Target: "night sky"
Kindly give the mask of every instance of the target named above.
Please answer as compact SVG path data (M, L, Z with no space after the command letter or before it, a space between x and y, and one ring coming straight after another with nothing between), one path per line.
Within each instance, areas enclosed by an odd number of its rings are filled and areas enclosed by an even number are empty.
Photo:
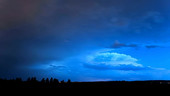
M99 81L122 80L170 80L170 5L170 0L0 0L0 78L12 79L18 77L20 77L24 79L35 76L39 79L49 77L57 78L60 80L65 80L70 79L73 81Z

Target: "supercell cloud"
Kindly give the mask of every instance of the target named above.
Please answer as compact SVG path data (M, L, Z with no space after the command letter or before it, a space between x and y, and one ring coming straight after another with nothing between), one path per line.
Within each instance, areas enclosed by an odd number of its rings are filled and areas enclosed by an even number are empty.
M137 59L132 57L129 55L116 53L114 52L99 52L87 57L87 64L86 62L85 67L94 69L99 70L117 70L132 71L140 70L149 69L149 67L145 67L141 64L138 64L137 61L138 61Z

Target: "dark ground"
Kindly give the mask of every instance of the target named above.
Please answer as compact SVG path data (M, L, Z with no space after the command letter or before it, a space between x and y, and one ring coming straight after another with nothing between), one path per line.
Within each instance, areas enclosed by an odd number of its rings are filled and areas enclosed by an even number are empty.
M58 81L57 79L50 78L52 79L42 79L41 81L37 81L36 78L30 78L26 81L23 81L19 78L18 78L14 80L10 80L0 79L0 88L32 88L30 89L39 88L58 88L94 88L92 89L100 88L104 88L121 89L140 89L138 88L147 89L170 89L170 81L160 81L162 80L156 81L117 81L99 82L71 82L71 80L65 81L67 82L62 81Z

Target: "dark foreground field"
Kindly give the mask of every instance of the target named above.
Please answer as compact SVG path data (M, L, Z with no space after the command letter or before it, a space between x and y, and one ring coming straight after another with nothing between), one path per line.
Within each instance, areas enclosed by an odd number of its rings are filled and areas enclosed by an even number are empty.
M163 88L170 89L170 81L116 81L100 82L72 82L69 80L65 82L63 81L59 81L56 79L42 79L42 81L38 81L34 78L32 78L25 81L20 80L22 79L8 80L0 79L0 88L113 88L117 89L122 88L120 89L139 88L147 88L151 89L152 88L161 89Z

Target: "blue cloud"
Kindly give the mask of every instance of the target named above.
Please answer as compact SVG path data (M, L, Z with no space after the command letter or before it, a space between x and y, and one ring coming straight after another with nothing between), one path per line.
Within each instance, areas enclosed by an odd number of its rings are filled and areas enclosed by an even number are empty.
M92 55L88 56L87 57L87 62L83 65L87 68L89 68L99 70L121 70L128 71L133 70L131 71L141 70L145 70L154 69L150 67L146 67L141 64L137 63L138 59L134 58L129 55L116 53L112 52L98 52Z
M151 69L148 67L142 67L130 65L123 65L117 66L103 65L96 65L84 64L85 67L94 69L99 70L118 70L131 71L145 70Z
M52 68L57 69L62 69L66 67L65 65L59 64L57 63L59 62L53 61L49 61L51 62L47 62L43 63L45 62L41 62L28 66L26 66L27 69L36 70L41 70L54 69Z

